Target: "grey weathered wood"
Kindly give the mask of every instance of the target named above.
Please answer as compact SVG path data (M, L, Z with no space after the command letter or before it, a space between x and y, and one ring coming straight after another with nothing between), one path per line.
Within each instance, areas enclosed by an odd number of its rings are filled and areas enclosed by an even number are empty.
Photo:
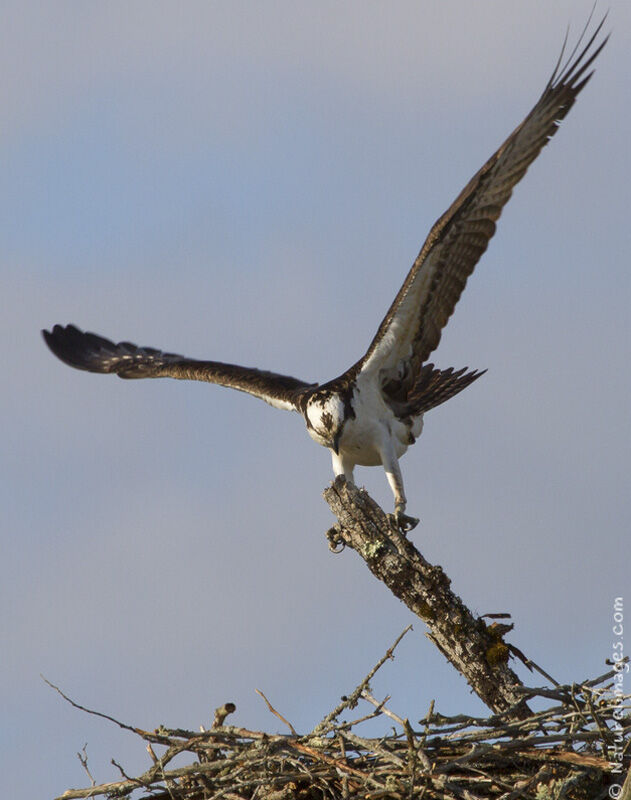
M523 717L531 713L522 695L512 688L523 684L508 665L509 649L502 639L502 626L487 626L483 619L475 617L450 587L450 580L440 566L430 564L366 492L338 477L323 493L339 523L327 533L332 546L343 544L355 550L365 561L372 573L378 578L429 627L428 637L466 680L483 702L496 713L513 709L516 716Z

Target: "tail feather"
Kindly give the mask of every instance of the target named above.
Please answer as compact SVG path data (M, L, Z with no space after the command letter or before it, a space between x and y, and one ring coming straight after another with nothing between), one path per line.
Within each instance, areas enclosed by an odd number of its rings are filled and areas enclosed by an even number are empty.
M468 371L467 367L456 371L452 368L441 370L430 363L424 365L412 390L409 394L407 400L410 414L415 415L425 412L436 407L460 392L484 374L487 370L479 370Z

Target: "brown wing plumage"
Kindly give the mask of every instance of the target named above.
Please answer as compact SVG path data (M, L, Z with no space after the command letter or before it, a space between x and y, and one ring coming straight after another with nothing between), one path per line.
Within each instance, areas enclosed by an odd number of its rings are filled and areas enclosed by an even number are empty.
M462 391L484 374L486 370L469 370L465 367L456 371L452 368L441 370L435 367L433 363L427 363L420 369L413 387L407 391L400 382L386 385L382 387L384 392L387 396L391 407L400 418L413 417L430 410L438 406Z
M577 54L584 32L565 65L561 66L563 51L552 75L540 98L528 115L469 182L450 207L433 226L405 281L382 323L366 354L356 367L362 370L376 370L395 380L399 379L408 391L412 390L422 365L437 346L443 329L452 313L470 275L494 234L497 221L515 186L554 133L593 73L587 71L606 43L608 36L594 49L596 39L604 23L603 19L583 49Z
M63 326L55 325L51 331L42 331L45 341L52 352L65 363L75 368L100 373L113 373L126 379L169 377L179 379L204 381L228 387L254 395L276 407L291 410L297 410L295 399L301 390L307 389L313 385L292 377L266 371L213 361L200 361L148 347L139 347L129 342L116 343L95 334L81 331L73 325Z

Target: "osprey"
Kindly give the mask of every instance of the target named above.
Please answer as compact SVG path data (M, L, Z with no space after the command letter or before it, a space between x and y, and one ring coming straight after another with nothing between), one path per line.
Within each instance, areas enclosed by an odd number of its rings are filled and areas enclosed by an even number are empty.
M399 460L422 432L424 413L457 394L484 373L477 371L439 369L427 362L473 270L495 232L496 223L515 186L553 134L592 75L588 69L607 42L594 43L604 23L604 18L582 50L576 55L585 31L565 64L561 65L565 46L542 95L526 117L468 183L447 211L436 221L364 356L340 376L320 385L271 372L213 361L196 360L127 342L116 343L71 325L41 331L48 346L63 362L75 368L100 373L114 373L125 379L166 377L210 382L246 392L277 408L300 412L312 439L332 452L333 472L352 482L355 465L383 466L394 497L394 522L403 531L412 529L419 520L405 514L406 500Z

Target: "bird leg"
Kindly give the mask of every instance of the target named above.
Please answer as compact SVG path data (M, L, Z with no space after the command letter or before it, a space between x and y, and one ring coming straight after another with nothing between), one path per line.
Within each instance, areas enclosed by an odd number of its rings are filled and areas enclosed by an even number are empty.
M395 509L394 514L389 514L388 517L394 526L404 533L412 530L418 523L420 519L405 514L406 502L402 476L398 461L390 446L382 451L382 462L384 466L389 484L393 492L395 501Z
M395 509L394 514L389 514L388 517L393 525L403 533L410 531L418 524L419 519L405 514L406 500L401 472L398 462L391 445L387 444L381 452L382 462L384 466L389 484L393 492L395 500ZM353 471L355 464L344 457L343 453L337 454L332 449L332 468L336 477L343 475L349 483L354 483Z
M334 474L337 477L343 475L349 483L354 483L353 472L355 464L345 459L343 454L339 454L331 450L332 460L332 466Z

